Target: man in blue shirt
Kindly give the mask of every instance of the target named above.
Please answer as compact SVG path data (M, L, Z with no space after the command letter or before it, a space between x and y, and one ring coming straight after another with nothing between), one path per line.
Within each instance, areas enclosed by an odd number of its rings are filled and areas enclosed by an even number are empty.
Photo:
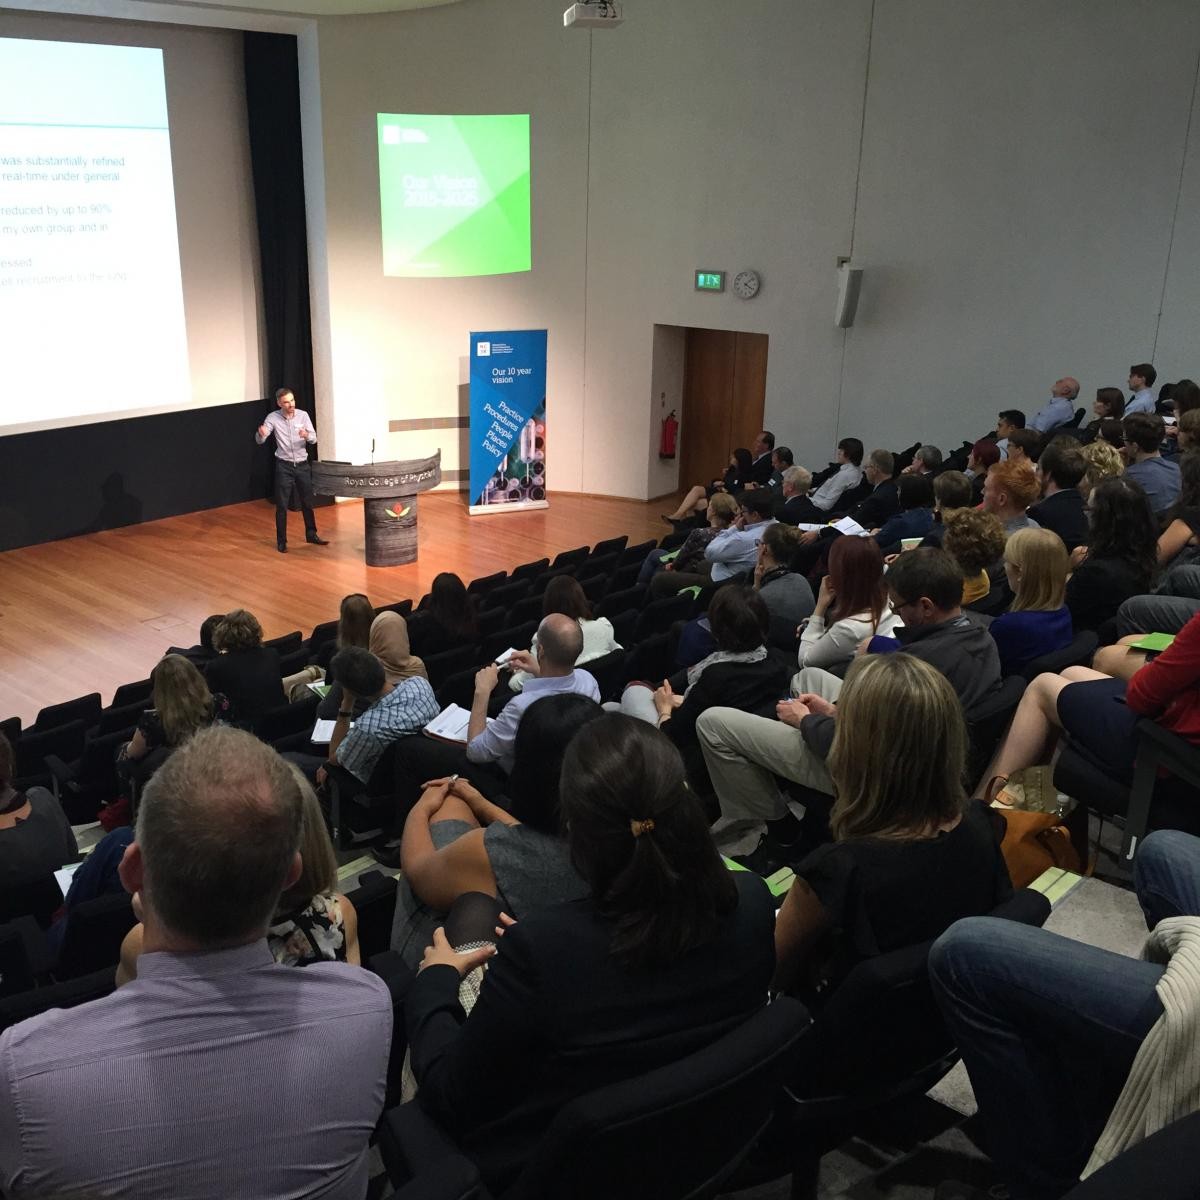
M1178 464L1161 456L1160 448L1164 433L1164 422L1158 415L1139 412L1125 417L1123 427L1125 443L1121 452L1127 463L1124 476L1137 482L1145 491L1156 516L1161 515L1178 500L1181 486L1181 476Z
M705 548L704 556L712 565L711 577L713 582L720 582L739 574L752 573L757 562L759 539L766 526L773 523L774 499L768 491L756 490L744 493L740 498L741 510L732 527L719 533Z
M1055 382L1052 388L1050 401L1029 420L1028 427L1043 434L1047 434L1071 421L1074 416L1074 406L1080 390L1080 383L1072 377L1063 377Z
M290 389L280 388L275 393L277 411L270 413L254 434L256 442L261 445L271 436L275 437L274 495L276 506L277 551L287 553L287 511L293 487L298 494L306 532L306 542L317 545L329 544L318 535L312 507L313 490L307 452L308 445L316 445L317 435L309 415L296 407L295 398Z
M1153 386L1157 378L1157 372L1151 363L1140 363L1131 365L1128 380L1128 386L1132 394L1125 403L1124 416L1136 413L1154 414L1156 406Z

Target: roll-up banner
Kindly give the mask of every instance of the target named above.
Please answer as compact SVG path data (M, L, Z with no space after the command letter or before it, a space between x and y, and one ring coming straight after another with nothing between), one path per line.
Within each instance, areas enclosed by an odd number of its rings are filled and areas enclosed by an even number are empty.
M546 487L546 387L547 331L541 330L497 332L474 332L470 334L470 513L475 515L548 507Z

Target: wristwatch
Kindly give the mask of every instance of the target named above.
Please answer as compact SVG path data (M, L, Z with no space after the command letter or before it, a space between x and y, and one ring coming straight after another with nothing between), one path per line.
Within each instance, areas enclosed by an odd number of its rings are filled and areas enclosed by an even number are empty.
M337 718L348 718L353 716L353 710L339 710L337 714Z

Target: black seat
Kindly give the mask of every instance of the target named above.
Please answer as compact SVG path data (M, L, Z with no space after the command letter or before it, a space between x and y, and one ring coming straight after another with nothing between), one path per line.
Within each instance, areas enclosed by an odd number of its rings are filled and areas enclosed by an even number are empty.
M534 579L530 587L530 595L539 597L543 595L547 587L553 579L563 575L575 575L578 564L571 563L565 566L550 569Z
M593 675L599 688L602 701L619 699L621 689L625 679L625 671L628 654L624 649L618 649L591 661L581 664L579 668Z
M479 667L473 666L447 676L437 687L435 697L440 708L444 709L452 703L469 710L472 706L474 693L474 681Z
M987 767L1018 705L1026 687L1025 679L1021 676L1009 676L1002 680L1000 686L965 715L968 734L968 778L972 787Z
M1200 1112L1195 1112L1167 1126L1131 1147L1069 1191L1061 1200L1129 1200L1133 1197L1152 1197L1156 1200L1196 1200L1197 1180L1200 1176Z
M472 580L467 586L467 592L471 595L482 596L496 588L505 584L508 579L507 572L500 571L489 575Z
M640 610L644 603L648 589L644 586L639 585L620 591L610 591L596 609L596 616L609 617L630 610Z
M42 732L78 721L83 721L89 728L98 722L102 708L100 692L94 692L69 701L45 707L40 710L33 726L29 732Z
M521 564L512 570L509 577L512 582L523 580L531 581L540 575L550 567L550 561L548 556L540 559Z
M475 643L469 643L439 654L429 656L423 660L430 685L435 691L450 676L456 673L478 665L485 660L480 657L480 646Z
M1064 429L1069 428L1078 428L1083 418L1086 414L1086 409L1082 407L1076 409L1073 416L1063 427Z
M90 975L60 983L34 988L0 999L0 1031L20 1022L56 1008L71 1008L111 994L115 987L115 968L109 967Z
M588 601L593 605L599 603L607 593L610 587L611 577L607 575L595 575L579 581L581 588Z
M81 824L95 820L100 808L116 799L121 790L117 769L116 758L121 746L130 739L127 730L109 734L87 738L77 763L71 764L52 754L45 755L44 761L57 785L56 792L71 824Z
M769 1120L779 1085L791 1069L797 1043L810 1021L805 1008L794 1000L782 997L712 1044L669 1065L576 1098L558 1112L516 1181L502 1193L505 1200L660 1200L715 1197L756 1142ZM447 1173L450 1158L465 1164L439 1128L412 1102L386 1112L379 1128L379 1147L394 1185L413 1179L418 1185L429 1172ZM470 1179L470 1164L462 1166L462 1179ZM489 1197L482 1185L474 1194Z
M120 685L115 691L108 707L111 708L128 706L137 703L142 703L144 707L149 707L153 688L152 679L145 679Z
M384 749L366 784L339 765L332 763L326 764L327 781L322 798L323 806L327 806L327 816L334 845L340 849L347 849L357 844L376 840L395 821L396 753L399 742L393 742Z
M395 612L399 615L406 618L410 615L413 609L413 601L410 597L395 602L377 607L374 611L376 616L385 611Z
M619 564L619 554L613 553L608 555L598 556L594 555L579 565L576 571L576 578L582 580L591 578L600 574L610 579L617 569Z
M508 610L501 608L485 609L477 614L477 625L478 635L481 640L498 631L510 623Z
M397 880L376 870L363 873L359 878L358 886L346 895L357 915L358 940L361 959L364 963L375 955L389 949L397 892Z
M858 963L830 995L801 1046L796 1073L786 1090L792 1108L784 1108L770 1140L783 1142L784 1152L792 1156L793 1174L792 1195L795 1200L815 1200L820 1157L851 1134L865 1115L907 1097L919 1096L937 1083L957 1061L958 1054L933 996L928 975L929 942L886 953ZM1043 895L1024 888L994 910L992 915L1030 925L1042 926L1051 909Z
M265 641L262 646L275 648L279 653L281 657L301 648L303 641L302 631L296 630Z
M608 617L613 627L615 640L623 647L628 648L633 646L634 633L639 614L637 610L629 609Z
M634 639L639 642L645 638L667 632L675 622L688 620L693 614L696 602L693 596L686 594L668 596L652 601L641 610L635 630Z
M513 605L508 611L508 618L507 625L512 626L523 624L529 621L540 621L543 614L543 596L537 596L529 596Z
M588 559L591 552L590 548L585 545L561 552L555 557L551 564L551 570L567 567L576 567Z
M285 678L304 670L309 664L311 654L306 644L301 644L298 648L280 656L280 678Z
M1099 643L1098 635L1093 631L1083 631L1076 634L1068 646L1032 660L1020 671L1027 682L1032 682L1039 673L1059 673L1071 666L1082 665L1090 665Z
M22 732L22 722L20 716L14 716L0 720L0 735L2 735L9 741L10 745L15 746Z
M637 586L641 570L641 564L637 562L621 564L613 574L609 588L609 592L620 592Z
M508 611L515 604L526 597L530 593L531 582L525 579L494 588L485 594L481 602L481 609L486 610L498 608Z
M104 894L71 906L53 976L59 981L81 977L103 969L115 967L119 961L122 941L136 922L130 894L122 892Z
M509 648L520 649L528 649L537 630L538 621L528 621L522 624L510 626L485 639L481 648L480 661L485 663L492 662L499 655Z
M22 917L31 916L43 930L48 928L54 913L62 906L63 896L58 881L52 873L31 884L0 888L0 923L14 921Z
M259 739L271 745L301 733L307 734L311 732L316 718L316 711L319 701L315 693L310 692L301 699L265 712L255 724L254 732Z
M121 731L131 731L137 724L148 705L143 701L137 701L118 707L109 707L101 712L98 723L92 732L97 737Z
M656 549L658 544L655 540L648 540L633 546L627 546L621 553L619 561L620 565L624 566L636 563L640 566L650 551Z
M331 620L316 625L309 636L307 643L307 651L310 659L326 644L336 640L338 632L339 620Z
M606 539L598 542L592 547L591 557L595 558L599 556L611 554L620 555L628 544L628 535Z
M682 546L690 535L688 531L682 532L675 532L668 534L661 539L658 544L658 549L664 552L669 552Z
M41 732L34 730L25 730L15 747L17 786L20 791L32 786L44 786L56 790L57 786L46 762L47 756L51 756L72 767L76 766L83 754L86 737L86 724L82 719Z

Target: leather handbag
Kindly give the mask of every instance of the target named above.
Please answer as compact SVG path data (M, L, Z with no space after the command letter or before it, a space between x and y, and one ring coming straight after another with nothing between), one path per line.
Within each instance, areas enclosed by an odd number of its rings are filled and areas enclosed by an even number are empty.
M1047 869L1056 868L1080 872L1085 861L1079 850L1080 821L1086 846L1086 809L1078 808L1071 802L1064 806L1052 781L1052 766L1044 765L1016 771L1006 779L998 776L988 783L987 802L1006 824L1001 848L1014 888L1027 887Z

